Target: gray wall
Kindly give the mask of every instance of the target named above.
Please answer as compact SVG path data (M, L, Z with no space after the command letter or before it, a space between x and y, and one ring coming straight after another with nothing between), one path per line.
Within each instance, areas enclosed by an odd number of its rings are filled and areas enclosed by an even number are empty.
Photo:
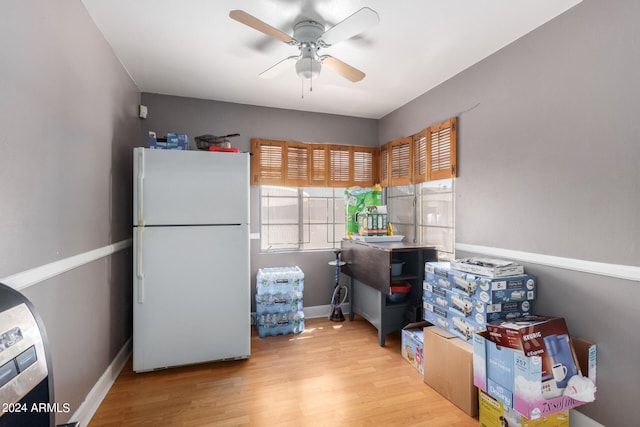
M450 116L459 115L458 144L459 177L456 184L456 242L606 263L640 266L640 166L640 122L638 118L640 51L640 2L633 0L602 1L588 0L380 120L380 142L407 135ZM635 330L640 323L640 283L526 263L527 270L538 276L540 293L535 308L538 313L566 317L571 333L598 343L598 400L579 411L607 426L637 424L636 395L621 390L633 390L640 381L640 341ZM458 252L457 257L471 254Z
M0 53L3 63L0 69L0 213L0 277L5 277L128 239L131 235L131 150L139 132L137 109L140 93L118 61L79 0L48 1L3 1L0 6ZM131 334L131 251L124 250L27 288L24 293L35 304L45 323L51 345L57 403L70 403L71 413L58 415L57 422L65 422L78 407Z
M0 278L129 238L131 203L131 146L144 144L145 131L183 131L190 135L242 133L233 143L246 151L251 137L375 146L455 115L459 116L459 178L457 184L457 242L612 263L638 265L640 151L637 112L640 33L635 24L640 14L640 4L632 0L609 2L589 0L379 121L144 94L141 101L149 106L149 118L140 125L135 112L141 96L78 0L56 1L34 0L0 5L0 53L6 62L0 69L0 201ZM58 402L69 402L76 409L131 333L131 254L125 250L28 288L25 292L41 312L51 340ZM598 400L580 410L605 425L634 425L636 412L632 391L640 379L637 357L640 349L632 328L640 323L640 311L631 304L640 298L638 283L530 264L525 267L540 278L537 312L565 316L573 333L599 344ZM307 274L306 306L327 304L333 282L330 252L289 255L259 254L256 240L252 246L252 267L299 264ZM257 210L252 211L253 232L257 232ZM252 190L252 205L257 207L257 193ZM63 413L57 421L67 421Z
M145 145L148 131L155 131L159 137L169 132L182 132L188 134L193 143L194 136L205 134L223 135L237 133L241 135L231 139L232 145L243 151L250 151L250 138L260 138L318 143L329 143L364 146L377 146L378 124L376 120L245 105L216 101L143 93L141 103L148 106L148 118L142 122L139 145ZM334 282L334 271L327 263L335 258L333 251L322 251L298 253L260 253L259 240L252 240L251 255L252 293L255 288L255 277L259 268L298 265L305 274L304 306L309 307L329 304ZM251 186L251 233L259 233L259 193L257 187Z

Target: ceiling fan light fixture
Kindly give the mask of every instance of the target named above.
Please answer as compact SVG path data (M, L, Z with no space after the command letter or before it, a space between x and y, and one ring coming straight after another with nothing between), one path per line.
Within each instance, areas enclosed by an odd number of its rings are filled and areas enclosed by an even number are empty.
M297 60L296 65L296 72L299 77L303 79L314 79L318 77L320 73L321 69L321 63L315 59L306 57L304 57Z
M379 23L379 16L375 11L367 7L364 7L325 31L325 25L313 20L305 19L296 23L293 27L293 37L247 13L241 10L232 10L229 14L230 18L290 45L298 47L300 52L299 56L290 56L260 74L261 77L269 78L275 76L290 61L296 60L296 72L299 77L307 80L316 78L320 73L322 63L343 77L353 82L361 81L366 76L363 72L329 55L319 55L318 51L350 38Z

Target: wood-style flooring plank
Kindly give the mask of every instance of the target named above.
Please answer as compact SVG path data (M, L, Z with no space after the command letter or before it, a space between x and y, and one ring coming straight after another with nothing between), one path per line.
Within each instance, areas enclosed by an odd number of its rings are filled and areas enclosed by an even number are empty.
M305 331L299 334L260 338L252 327L252 354L249 360L208 363L137 374L132 371L131 360L125 367L91 420L89 427L134 426L312 426L363 426L404 426L457 427L478 426L478 419L470 417L425 384L421 375L400 356L400 332L388 335L384 348L378 345L377 330L366 321L356 316L355 321L333 322L327 319L307 319Z

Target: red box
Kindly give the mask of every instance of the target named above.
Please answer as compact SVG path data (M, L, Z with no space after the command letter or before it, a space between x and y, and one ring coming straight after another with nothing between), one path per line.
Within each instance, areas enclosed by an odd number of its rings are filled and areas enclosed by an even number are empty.
M545 352L544 336L555 335L569 334L564 318L531 315L509 320L498 320L487 323L487 330L489 333L489 339L501 346L524 351L524 356L542 356Z
M542 360L542 382L555 378L559 387L564 388L569 378L580 373L580 366L564 318L531 315L509 320L498 320L487 323L487 337L500 346L522 351L526 357L539 356Z

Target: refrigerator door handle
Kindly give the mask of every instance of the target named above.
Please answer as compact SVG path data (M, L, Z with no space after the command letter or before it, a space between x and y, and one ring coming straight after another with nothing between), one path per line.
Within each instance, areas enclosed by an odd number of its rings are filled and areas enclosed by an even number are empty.
M138 198L137 203L137 226L144 226L143 201L144 200L143 193L144 190L145 162L144 154L145 150L141 149L137 150L138 154L138 174L136 178L137 180L137 194Z
M143 227L137 227L136 233L138 233L137 240L136 260L136 264L137 290L137 301L140 305L144 303L144 277L142 261L143 257L142 256L143 252L142 245L143 247L142 241Z

